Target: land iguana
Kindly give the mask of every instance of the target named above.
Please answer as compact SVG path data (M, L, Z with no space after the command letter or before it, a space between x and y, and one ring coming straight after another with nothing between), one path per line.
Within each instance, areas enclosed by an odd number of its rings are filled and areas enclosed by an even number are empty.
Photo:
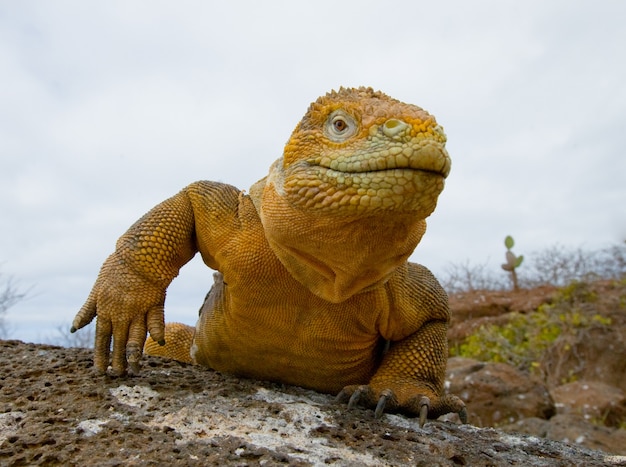
M417 106L406 104L368 88L339 89L313 102L285 145L283 156L271 165L268 175L253 185L247 193L227 184L208 181L194 182L144 215L118 240L115 252L104 262L89 297L73 321L72 333L96 317L94 367L106 374L112 344L111 373L137 372L145 342L147 353L164 355L242 376L296 385L338 395L338 400L374 407L377 418L386 410L420 416L420 422L454 411L466 422L466 407L458 397L444 393L449 313L446 293L426 267L407 261L426 230L425 218L432 213L451 167L443 129L430 114ZM202 307L196 327L164 324L164 304L167 286L197 251L209 268L219 271Z

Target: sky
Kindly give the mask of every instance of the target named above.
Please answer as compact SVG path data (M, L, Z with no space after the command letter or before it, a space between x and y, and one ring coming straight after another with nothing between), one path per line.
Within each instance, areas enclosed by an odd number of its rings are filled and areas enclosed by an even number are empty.
M411 258L441 275L449 265L465 262L487 264L495 270L504 259L504 236L513 235L518 254L558 245L596 249L626 240L626 27L626 2L601 0L447 1L249 1L0 1L0 280L10 277L29 296L9 309L6 319L13 338L40 343L69 325L87 296L103 261L113 251L116 239L147 210L195 180L216 180L246 189L266 173L312 100L339 86L369 86L430 111L446 131L453 168L424 238ZM183 268L167 293L166 320L193 323L213 276L198 256Z

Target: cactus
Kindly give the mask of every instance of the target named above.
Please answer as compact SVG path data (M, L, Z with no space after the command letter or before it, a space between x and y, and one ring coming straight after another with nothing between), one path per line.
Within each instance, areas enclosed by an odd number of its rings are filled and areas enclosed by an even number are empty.
M523 255L517 256L510 250L514 245L514 240L510 235L506 237L504 242L507 249L506 254L505 252L506 263L502 264L501 266L504 271L510 272L514 290L519 290L517 275L516 270L522 263L524 258Z

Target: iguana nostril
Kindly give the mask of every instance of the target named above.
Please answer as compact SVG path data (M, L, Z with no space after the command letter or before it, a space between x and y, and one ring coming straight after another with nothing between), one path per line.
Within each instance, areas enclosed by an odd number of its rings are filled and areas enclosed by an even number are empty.
M386 136L391 137L395 136L404 131L404 129L410 126L401 120L397 119L390 119L385 122L383 126L382 125L383 132Z

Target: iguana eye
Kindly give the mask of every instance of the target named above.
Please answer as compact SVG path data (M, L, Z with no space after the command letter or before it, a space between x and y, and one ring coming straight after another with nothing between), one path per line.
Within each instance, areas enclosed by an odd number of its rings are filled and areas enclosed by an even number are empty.
M341 132L345 131L348 127L348 124L342 118L338 117L333 121L333 125L335 129L337 132Z
M333 141L337 142L341 142L346 140L355 134L358 128L358 126L354 118L342 110L337 110L328 117L325 127L326 136Z

